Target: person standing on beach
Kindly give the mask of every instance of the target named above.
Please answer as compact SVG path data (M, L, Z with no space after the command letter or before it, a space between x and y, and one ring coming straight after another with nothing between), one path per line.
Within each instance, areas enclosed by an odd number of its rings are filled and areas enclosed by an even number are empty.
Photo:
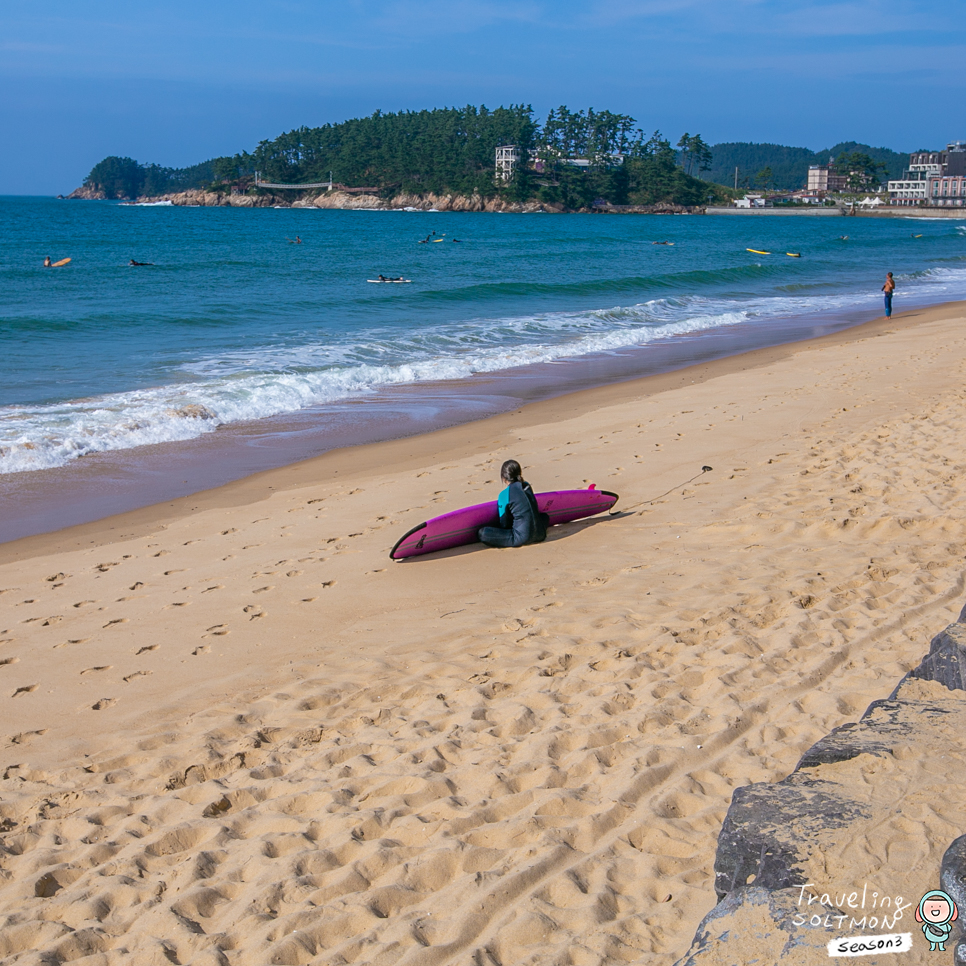
M895 289L895 284L892 272L888 272L884 285L881 287L884 294L885 314L886 318L891 318L892 310L892 302Z

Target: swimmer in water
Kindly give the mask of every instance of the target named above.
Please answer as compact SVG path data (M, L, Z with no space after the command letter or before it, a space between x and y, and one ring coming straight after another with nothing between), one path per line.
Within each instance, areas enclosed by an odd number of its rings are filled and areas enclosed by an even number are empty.
M52 262L50 257L49 255L45 257L44 262L44 267L52 267Z

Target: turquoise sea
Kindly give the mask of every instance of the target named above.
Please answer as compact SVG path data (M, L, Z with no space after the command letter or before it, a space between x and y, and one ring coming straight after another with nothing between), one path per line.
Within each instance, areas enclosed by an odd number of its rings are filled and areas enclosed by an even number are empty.
M353 442L353 428L404 387L431 389L434 425L513 405L535 394L492 386L507 371L519 386L532 371L544 396L589 382L628 377L706 357L804 337L882 315L880 288L886 269L897 277L896 309L966 297L966 221L845 218L461 214L436 212L196 208L0 197L0 499L20 499L26 477L63 487L73 466L114 456L150 459L180 443L225 437L234 430L264 437L313 426L310 452L291 447L275 463L326 449L325 426L338 427L337 443ZM459 409L477 385L489 402ZM380 274L410 278L411 284L370 284ZM73 259L63 268L43 269L45 256ZM383 435L415 431L389 419ZM177 471L182 490L212 479L186 479ZM408 393L412 406L425 406L426 394ZM243 459L225 478L253 469ZM380 430L371 426L358 437L373 438ZM169 490L148 487L151 499ZM130 268L129 259L153 264Z

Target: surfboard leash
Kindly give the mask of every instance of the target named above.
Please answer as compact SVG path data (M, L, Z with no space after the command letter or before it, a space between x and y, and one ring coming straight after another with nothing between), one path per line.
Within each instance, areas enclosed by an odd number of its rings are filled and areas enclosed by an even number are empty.
M683 488L706 473L712 471L713 467L704 464L699 473L684 482L673 487L667 491L654 498L617 510L610 511L609 515L615 515L635 509L641 506L652 504L657 501L679 489Z

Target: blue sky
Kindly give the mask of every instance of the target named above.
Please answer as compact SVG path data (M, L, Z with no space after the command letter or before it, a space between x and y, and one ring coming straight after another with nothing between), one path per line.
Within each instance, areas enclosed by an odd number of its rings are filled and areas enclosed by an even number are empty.
M53 194L75 188L98 160L111 153L176 167L248 148L285 130L384 111L464 104L531 103L542 117L550 106L592 107L632 114L648 131L658 128L675 141L685 129L709 140L770 141L819 149L848 138L905 151L966 138L966 1L870 0L347 0L250 0L154 3L48 0L41 4L10 0L0 6L0 144L0 193Z

